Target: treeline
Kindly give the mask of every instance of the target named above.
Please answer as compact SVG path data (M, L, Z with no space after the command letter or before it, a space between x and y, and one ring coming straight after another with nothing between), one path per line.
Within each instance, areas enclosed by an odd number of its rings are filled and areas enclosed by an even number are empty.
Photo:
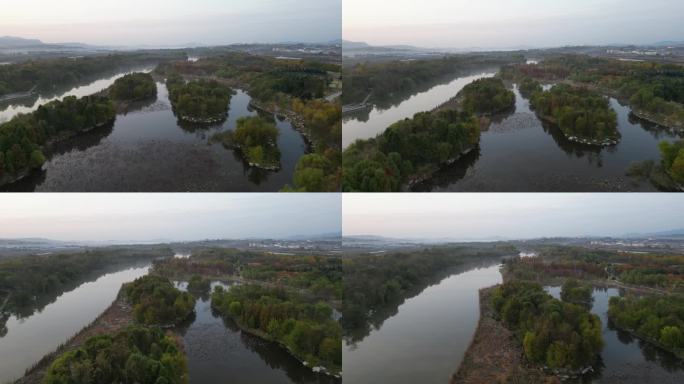
M684 186L684 141L680 141L673 143L662 141L659 145L661 156L661 165L668 176L676 183L680 186Z
M605 278L606 274L604 270L605 266L596 262L570 258L562 260L546 260L540 257L533 258L520 258L508 260L505 263L504 274L512 279L541 282L558 277L563 278L587 279L596 278Z
M508 66L502 69L502 76L508 79L520 79L528 77L550 81L569 80L586 84L627 101L638 115L663 125L684 128L684 68L674 64L664 64L653 62L627 62L610 59L592 57L581 55L565 55L560 57L547 59L537 64Z
M191 122L202 123L208 123L219 122L225 119L227 116L229 104L233 93L231 89L224 86L215 81L207 80L201 80L191 81L186 83L181 76L174 74L167 78L166 83L169 93L169 98L179 119Z
M200 275L206 278L219 278L239 275L246 279L266 282L272 284L306 290L309 295L318 299L330 301L341 300L342 296L343 277L342 264L339 258L310 255L276 255L259 252L220 248L210 248L193 251L192 257L183 259L171 258L154 262L154 269L155 273L174 279L187 279L193 275Z
M344 282L344 295L342 324L345 330L345 335L350 335L369 326L372 314L391 306L398 305L409 296L417 293L436 278L445 273L451 268L461 266L467 263L483 263L497 261L502 257L514 254L514 248L506 245L496 245L476 248L470 247L438 247L407 252L378 255L364 255L343 260Z
M193 76L218 77L246 90L264 108L278 112L283 111L290 117L290 112L294 113L298 121L294 122L313 144L314 153L304 156L299 160L293 179L293 185L284 189L290 191L316 192L327 191L341 191L341 140L342 136L341 107L340 102L322 99L328 84L338 77L341 70L338 65L306 60L281 60L269 57L237 53L232 53L215 57L206 58L194 63L185 61L163 64L158 67L157 72L168 75L174 74L185 74Z
M342 161L341 147L342 125L341 107L339 103L320 100L303 101L295 98L292 102L292 110L302 117L306 128L313 142L314 153L305 155L298 161L293 178L293 186L285 189L302 192L339 192L341 187L342 173L341 165Z
M608 314L611 322L618 327L628 331L647 341L663 347L684 359L684 298L676 295L670 295L666 297L645 297L639 298L630 296L626 297L610 297Z
M531 105L539 116L556 124L557 124L565 136L574 141L578 141L588 144L596 144L600 145L611 144L616 144L620 137L617 127L617 114L612 109L606 98L585 88L580 88L561 84L553 87L548 91L534 92L531 97Z
M506 88L502 80L498 78L483 78L474 81L463 88L461 92L463 99L463 109L475 114L485 114L489 115L498 113L512 109L515 105L515 94Z
M396 61L380 63L368 63L358 64L352 67L344 68L343 75L343 103L347 104L361 102L371 91L374 100L381 100L398 93L409 94L416 91L421 85L456 73L488 66L492 67L512 63L523 62L525 58L517 54L505 54L500 56L486 55L460 55L446 56L438 59L406 61Z
M95 75L120 68L129 67L137 64L154 63L164 60L168 60L181 57L180 52L165 54L115 54L103 56L84 57L75 59L65 58L30 61L22 63L5 65L0 66L0 97L7 93L26 92L36 85L40 91L50 89L58 85L78 82Z
M155 82L151 75L146 73L131 73L133 74L128 74L116 80L109 90L109 94L114 100L125 101L137 101L150 99L156 97L157 93L157 90Z
M238 150L243 155L245 159L251 166L267 169L279 169L281 154L277 144L277 140L279 135L279 131L275 123L259 116L253 117L243 117L237 120L236 129L215 135L215 139L221 141L225 147Z
M164 326L177 324L187 318L194 311L195 298L187 292L183 292L175 288L169 280L163 277L154 275L147 275L137 279L130 283L124 285L124 292L128 300L133 307L133 312L137 321L143 324Z
M276 341L284 345L298 358L314 366L322 366L332 373L341 372L342 356L341 329L339 323L332 319L332 308L324 302L311 303L304 300L301 296L278 289L266 288L254 285L234 286L227 290L217 287L212 295L212 307L224 316L232 318L240 325L262 337Z
M42 384L121 383L158 384L184 384L188 382L187 360L178 343L170 336L165 335L159 328L151 328L136 326L130 326L113 334L104 334L91 337L79 348L66 352L57 358L48 369Z
M64 137L111 122L115 117L115 105L109 98L100 96L87 96L79 99L73 96L69 96L60 101L55 101L40 106L34 113L18 116L0 126L0 183L11 181L32 169L41 167L45 161L43 146L50 141L59 138Z
M580 283L578 280L572 279L568 279L562 286L560 296L562 301L582 306L590 310L593 302L592 290L591 286Z
M348 192L361 191L365 192L398 191L406 184L428 177L441 166L454 161L478 144L480 139L480 125L478 119L469 113L452 110L443 110L435 113L427 112L418 113L411 119L406 119L393 124L374 139L366 140L359 140L348 147L343 154L343 191Z
M120 265L128 265L157 258L167 257L173 254L169 248L164 246L142 246L140 247L123 247L99 248L77 253L60 253L52 255L26 256L0 260L0 291L3 295L2 300L9 294L9 300L4 309L9 312L19 311L19 313L31 314L33 308L40 304L46 305L45 299L53 299L66 290L73 288L87 278ZM29 309L28 313L22 309Z
M494 308L501 320L518 335L522 343L525 356L531 362L544 365L552 369L571 370L578 370L593 364L597 359L603 346L600 319L581 306L557 300L543 290L542 285L526 282L508 282L494 289L491 300Z

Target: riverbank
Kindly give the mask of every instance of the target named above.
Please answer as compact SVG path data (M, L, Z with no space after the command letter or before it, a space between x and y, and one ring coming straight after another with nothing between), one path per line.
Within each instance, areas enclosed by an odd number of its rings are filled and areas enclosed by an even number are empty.
M521 346L513 333L494 317L494 310L491 304L491 295L494 287L479 290L480 319L475 333L457 372L453 374L450 380L450 384L484 384L509 382L516 383L534 383L555 384L561 381L556 377L547 375L540 369L530 367L526 365Z
M259 338L276 344L297 360L304 366L310 369L312 372L325 375L336 378L342 378L342 370L334 372L322 366L314 366L296 353L287 345L271 337L264 332L258 329L254 329L246 326L233 316L225 315L231 321L242 331L246 333ZM212 309L214 304L212 300Z
M124 292L120 290L117 298L107 309L90 324L84 328L54 351L46 355L27 370L24 376L13 383L16 384L41 384L47 370L58 356L64 353L78 348L82 345L91 337L105 333L114 333L134 323L133 308L126 302Z

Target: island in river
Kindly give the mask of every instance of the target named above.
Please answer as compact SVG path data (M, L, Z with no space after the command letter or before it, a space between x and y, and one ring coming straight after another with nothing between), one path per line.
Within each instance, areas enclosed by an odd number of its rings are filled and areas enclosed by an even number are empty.
M0 135L11 139L0 140L0 186L10 191L176 191L199 190L232 191L255 190L340 191L339 150L341 135L340 109L335 97L339 66L333 63L304 60L295 62L219 50L208 56L191 62L170 56L155 63L154 75L157 101L138 102L150 84L123 93L117 88L113 97L115 115L107 114L108 119L89 124L91 115L100 116L92 107L79 108L75 122L54 112L49 120L38 125L17 123L18 113L35 114L44 103L42 97L29 108L10 106L0 113L10 121L0 126ZM262 169L249 164L255 164L208 140L213 134L234 130L237 118L260 114L276 125L279 132L276 144L282 153L281 166L265 165ZM106 92L121 75L76 92L82 104L94 97L107 97ZM173 86L169 96L163 83L164 79L182 76L190 88L181 90ZM12 73L21 69L24 64L3 66ZM84 63L74 58L72 70L78 70ZM167 121L173 109L181 121ZM67 97L56 97L53 103L64 103ZM236 100L225 94L231 88Z
M452 383L484 383L494 375L498 380L509 381L522 378L531 383L557 382L570 379L580 382L609 382L619 376L622 382L676 382L682 378L684 364L676 354L683 345L677 335L683 320L671 314L680 307L681 295L676 279L668 270L677 269L682 262L681 255L652 253L634 254L574 247L550 247L541 250L536 257L508 260L503 266L504 284L525 284L546 285L545 290L557 299L590 308L592 313L600 319L604 345L599 359L588 359L589 365L579 365L580 369L572 371L553 369L558 357L558 350L535 358L535 333L516 333L502 312L493 309L498 303L491 288L481 291L480 301L481 315L479 324L468 351L457 372L452 378ZM640 347L644 351L632 351L633 338L628 336L625 331L640 339ZM490 348L500 335L504 348ZM546 359L545 364L535 363L535 359ZM646 323L646 317L651 323L646 327L638 325ZM663 356L654 360L649 354ZM578 352L575 357L589 356ZM562 283L563 289L556 287ZM562 318L573 319L567 315ZM637 310L629 306L642 308Z
M111 374L121 371L154 374L153 367L173 361L176 368L167 379L172 382L208 383L231 377L240 383L255 380L266 383L339 383L340 350L338 312L340 304L341 276L339 260L331 256L283 255L224 248L200 246L194 251L184 250L185 256L171 257L174 253L166 246L154 247L140 246L137 252L150 251L149 256L140 256L132 246L132 251L115 249L110 252L98 250L70 255L40 256L18 256L0 262L1 287L11 283L13 288L3 299L10 302L23 296L24 287L22 273L35 269L35 262L45 269L45 279L76 262L84 273L97 272L102 264L145 258L147 266L134 274L122 274L122 280L111 280L105 288L100 280L77 287L81 298L71 301L72 292L65 292L41 313L18 315L26 317L17 325L13 314L0 338L0 349L32 351L13 354L13 358L0 363L2 381L15 380L26 368L26 375L18 383L50 383L69 369L87 376L86 365L103 365L91 352L98 348L108 348L109 340L127 339L128 335L148 332L155 337L167 337L161 354L143 349L135 361L111 359ZM275 333L275 319L262 326L248 316L259 306L275 305L270 299L239 299L247 317L242 320L232 318L234 312L221 314L216 310L230 310L233 300L226 301L227 306L212 305L211 289L224 292L259 289L272 291L272 300L288 297L268 311L284 310L292 316ZM97 299L104 306L114 302L100 314L78 310L78 303L90 303ZM304 319L298 311L304 307L311 317ZM102 303L110 287L113 296ZM326 336L312 347L312 341L321 336ZM49 333L34 340L42 332ZM150 257L155 259L150 269ZM183 249L194 245L182 244ZM135 365L144 361L150 364Z

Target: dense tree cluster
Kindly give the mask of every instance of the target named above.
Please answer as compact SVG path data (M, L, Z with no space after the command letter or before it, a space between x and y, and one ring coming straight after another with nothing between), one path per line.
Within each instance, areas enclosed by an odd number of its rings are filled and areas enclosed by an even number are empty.
M58 85L75 83L101 73L138 64L150 63L179 57L174 54L162 54L158 55L145 53L134 53L130 54L119 54L85 57L76 59L64 58L30 61L14 64L0 66L0 97L7 93L24 92L36 86L41 90L48 90Z
M233 94L232 90L215 81L209 80L201 80L191 81L186 83L179 75L170 75L166 82L169 93L169 98L173 106L175 112L180 119L192 122L216 122L225 119L227 115L229 104Z
M573 279L568 279L562 286L560 296L563 301L566 302L582 306L590 310L593 301L592 290L590 286L582 284L577 280Z
M343 100L345 104L360 102L371 92L374 100L380 100L391 97L396 94L411 94L425 84L443 77L472 69L489 66L493 67L510 63L523 62L522 56L515 54L502 54L500 55L462 55L446 56L438 59L371 63L361 63L343 69Z
M188 283L188 291L192 292L203 293L207 292L211 289L211 284L209 280L204 278L200 275L194 274L190 279Z
M543 92L543 88L539 82L530 78L526 77L520 82L519 89L522 96L529 99L532 95L539 92Z
M684 185L684 141L679 141L674 143L666 142L665 141L660 143L659 147L661 154L661 164L665 171L673 181L680 185Z
M610 297L608 314L610 321L615 325L651 342L658 344L684 358L684 298L676 295L648 297Z
M157 93L157 90L155 82L151 75L146 73L131 73L133 74L128 74L116 80L112 86L110 87L109 94L114 100L121 101L135 101L144 100L156 97Z
M575 137L593 143L602 143L606 141L617 141L620 135L617 129L617 114L612 109L606 98L590 90L561 84L553 87L548 91L533 93L530 103L537 113L543 117L550 118L557 124L566 137Z
M219 278L238 275L246 279L270 283L294 288L307 290L309 295L322 300L340 300L342 296L342 265L339 258L310 255L274 255L265 253L221 248L210 248L195 251L191 257L183 259L171 258L154 262L154 272L175 279L183 280L192 275L200 275L206 278Z
M584 84L620 98L629 102L634 111L640 115L661 124L669 126L684 127L684 68L677 65L652 62L630 62L579 55L565 55L560 57L547 59L537 64L508 66L502 69L501 74L506 79L520 79L526 77L553 81L568 80Z
M147 325L173 325L185 319L193 312L195 300L191 294L176 289L170 281L163 277L152 275L147 275L137 279L131 283L125 285L124 290L127 298L132 305L136 320Z
M34 307L40 308L67 290L72 289L88 277L120 265L126 265L150 259L171 256L172 252L168 247L145 246L137 247L123 247L101 248L80 252L10 258L0 260L0 294L4 297L9 293L9 301L5 307L6 311L17 312L19 316L31 314Z
M223 315L232 318L240 325L287 346L295 355L311 364L324 366L333 373L341 371L342 357L341 329L338 322L332 319L332 308L325 302L309 303L299 295L279 289L266 288L255 285L245 285L243 286L234 286L227 290L217 287L212 295L212 307Z
M502 80L498 78L483 78L474 81L463 88L461 92L463 99L463 108L468 111L477 114L494 114L511 109L515 106L515 94L506 88Z
M338 77L341 70L339 65L307 60L281 60L264 56L234 53L205 58L195 63L181 62L160 65L158 72L168 74L180 73L195 76L215 76L248 90L251 97L269 110L294 112L304 122L298 126L311 142L315 153L301 158L298 163L293 180L293 185L284 189L288 191L339 191L341 182L341 139L342 135L341 108L339 102L321 99L324 95L329 82Z
M115 118L115 106L108 98L100 96L87 96L79 99L73 96L69 96L60 101L55 101L39 106L37 110L30 114L20 115L5 123L0 125L0 183L33 168L39 168L45 161L43 146L49 141L66 136L110 122Z
M292 110L304 118L304 126L312 139L315 152L304 156L298 161L293 178L293 185L292 190L303 192L334 192L339 191L341 187L342 171L341 167L342 159L341 148L342 126L341 107L339 103L320 100L304 101L296 99L292 102Z
M364 141L360 140L348 147L343 154L343 190L348 192L357 191L371 192L388 191L397 191L413 177L427 177L442 165L453 161L478 144L480 137L480 127L478 119L469 113L452 110L444 110L435 113L425 112L416 114L413 118L400 121L392 125L374 139Z
M43 380L43 384L133 383L144 384L184 384L188 382L187 361L180 347L172 337L166 335L158 328L149 328L138 326L131 326L113 334L103 334L89 338L81 347L67 352L56 358L47 371Z
M581 306L560 301L547 294L539 284L525 282L508 282L496 288L492 295L492 304L503 322L521 337L525 356L529 361L545 365L553 369L580 369L594 363L598 357L603 345L600 319Z
M372 313L380 312L389 307L397 306L407 297L416 294L441 274L452 268L474 262L478 263L498 260L503 256L513 254L514 248L504 245L489 245L480 247L436 247L418 251L373 255L357 256L343 260L344 280L344 295L342 323L347 335L368 327Z
M222 133L214 137L219 140L228 148L234 148L239 150L250 165L262 168L275 169L280 168L280 163L281 153L278 147L277 142L279 131L276 125L271 121L259 116L252 117L243 117L237 120L237 125L235 130Z

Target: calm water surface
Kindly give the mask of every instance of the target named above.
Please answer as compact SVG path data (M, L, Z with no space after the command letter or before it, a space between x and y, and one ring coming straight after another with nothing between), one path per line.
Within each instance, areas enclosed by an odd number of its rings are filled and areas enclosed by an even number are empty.
M110 192L127 191L278 191L291 181L297 161L307 150L305 141L288 121L274 119L280 131L278 143L282 153L282 169L276 172L264 171L248 167L237 154L217 143L210 143L210 137L216 133L235 129L237 118L258 115L249 106L250 97L243 91L238 90L231 100L228 119L224 123L213 126L195 126L179 123L173 113L168 97L168 92L164 84L157 82L158 96L156 100L139 106L127 114L118 116L112 125L99 128L57 145L48 156L48 160L41 171L37 171L28 177L3 189L10 191L106 191ZM115 78L109 78L97 87L105 88L113 82ZM97 88L91 87L85 94Z
M494 76L496 72L492 71L456 78L445 84L437 85L430 89L412 96L395 105L385 108L375 106L371 112L365 116L351 115L343 119L343 147L345 148L358 139L367 139L375 137L382 132L389 126L397 121L412 117L415 113L431 110L453 97L466 85L480 78Z
M149 265L106 274L91 282L84 283L75 289L61 295L52 303L48 305L39 312L24 318L10 317L7 323L7 334L0 338L0 383L10 382L21 377L26 369L30 367L45 355L57 349L59 345L66 341L91 322L112 304L122 285L148 273Z
M344 383L358 384L365 383L402 383L445 384L457 369L468 347L476 329L479 318L479 290L502 282L498 264L484 268L477 268L448 277L437 284L427 288L420 294L406 301L400 306L396 315L386 320L379 329L373 330L366 338L353 344L345 343L343 347L343 365Z
M607 312L608 310L610 297L620 296L619 290L614 288L607 289L594 289L593 294L594 301L591 311L600 317L602 324L602 333L605 345L601 354L601 361L602 365L594 377L586 378L584 382L599 383L645 383L672 384L684 382L684 364L674 356L667 352L642 342L626 333L615 329L609 325ZM547 291L556 298L560 298L560 287L546 287Z
M663 140L672 141L679 139L679 135L672 131L640 120L632 115L630 109L611 98L609 102L618 115L618 128L623 138L617 146L599 148L573 143L564 138L558 128L542 123L530 109L529 102L521 96L516 87L516 108L514 113L501 117L491 125L488 131L482 133L480 147L451 166L438 173L432 180L417 187L417 191L636 191L656 191L649 182L637 182L624 175L632 162L648 160L659 161L658 143Z
M264 383L329 384L342 382L311 371L277 345L244 333L231 321L222 319L220 315L212 310L210 296L198 298L195 308L195 317L182 332L185 351L188 359L188 367L191 384L233 383L238 384ZM220 285L227 289L231 288L223 283L213 282L211 288ZM176 285L183 289L188 285L182 281Z

